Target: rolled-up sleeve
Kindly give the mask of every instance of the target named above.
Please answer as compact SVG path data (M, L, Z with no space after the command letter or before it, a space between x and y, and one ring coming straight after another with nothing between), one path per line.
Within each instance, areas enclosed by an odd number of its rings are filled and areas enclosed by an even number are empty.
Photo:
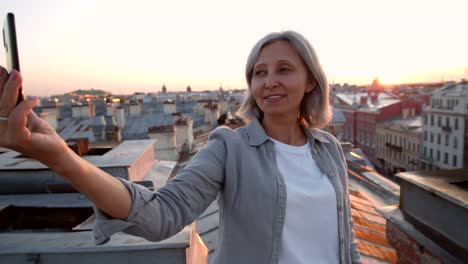
M95 221L93 229L96 244L102 244L108 241L115 232L122 232L142 237L150 241L158 241L174 235L196 219L214 200L221 189L224 182L224 172L226 156L226 144L223 136L225 128L218 128L211 133L208 142L193 158L186 167L182 170L164 186L156 191L152 191L143 186L120 179L131 195L132 204L128 218L125 220L113 219L95 206Z

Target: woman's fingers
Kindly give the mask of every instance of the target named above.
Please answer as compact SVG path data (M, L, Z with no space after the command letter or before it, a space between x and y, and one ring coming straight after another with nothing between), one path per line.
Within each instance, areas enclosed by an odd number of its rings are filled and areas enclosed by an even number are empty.
M30 142L31 132L26 126L28 121L28 114L34 106L38 103L36 99L32 98L21 102L10 114L8 122L8 126L6 129L5 138L3 144L7 147L11 148L17 151L23 152L26 151Z
M10 127L7 129L14 131L20 131L27 128L26 127L28 122L28 116L32 109L33 108L38 104L38 100L35 98L30 98L27 100L23 101L10 113L8 125Z
M0 98L3 92L4 85L5 85L8 79L8 75L7 70L0 66Z
M3 88L0 99L0 117L8 117L11 111L15 108L17 100L18 95L19 87L21 87L22 81L21 75L17 70L13 70L10 75L6 83Z

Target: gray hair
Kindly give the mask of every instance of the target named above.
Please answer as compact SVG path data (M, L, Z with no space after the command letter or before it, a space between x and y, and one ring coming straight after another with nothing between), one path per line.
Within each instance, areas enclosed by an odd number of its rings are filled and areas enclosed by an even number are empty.
M236 114L241 118L249 120L255 117L261 119L264 115L257 105L252 95L251 86L251 82L253 75L253 69L256 62L263 47L271 43L278 41L288 41L295 50L306 66L309 79L315 83L314 89L310 92L305 94L300 107L299 121L310 128L322 128L326 126L331 119L332 114L329 100L329 88L326 76L322 68L315 51L309 41L302 35L294 31L288 30L286 31L270 33L258 41L253 47L248 57L245 70L245 74L248 86L244 99L239 109Z

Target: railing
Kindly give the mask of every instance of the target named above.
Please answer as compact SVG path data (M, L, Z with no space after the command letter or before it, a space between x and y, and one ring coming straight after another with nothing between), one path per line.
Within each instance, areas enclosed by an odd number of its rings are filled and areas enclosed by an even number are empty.
M398 152L402 152L402 147L400 146L398 146L388 142L386 142L385 145L387 147Z

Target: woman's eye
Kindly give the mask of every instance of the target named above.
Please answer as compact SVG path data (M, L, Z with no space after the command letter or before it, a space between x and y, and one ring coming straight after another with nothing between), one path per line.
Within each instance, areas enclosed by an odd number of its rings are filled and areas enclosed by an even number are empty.
M258 70L254 72L254 75L257 76L261 76L265 74L265 71L263 70Z
M289 72L290 70L290 68L285 67L281 67L283 68L280 68L280 72Z

